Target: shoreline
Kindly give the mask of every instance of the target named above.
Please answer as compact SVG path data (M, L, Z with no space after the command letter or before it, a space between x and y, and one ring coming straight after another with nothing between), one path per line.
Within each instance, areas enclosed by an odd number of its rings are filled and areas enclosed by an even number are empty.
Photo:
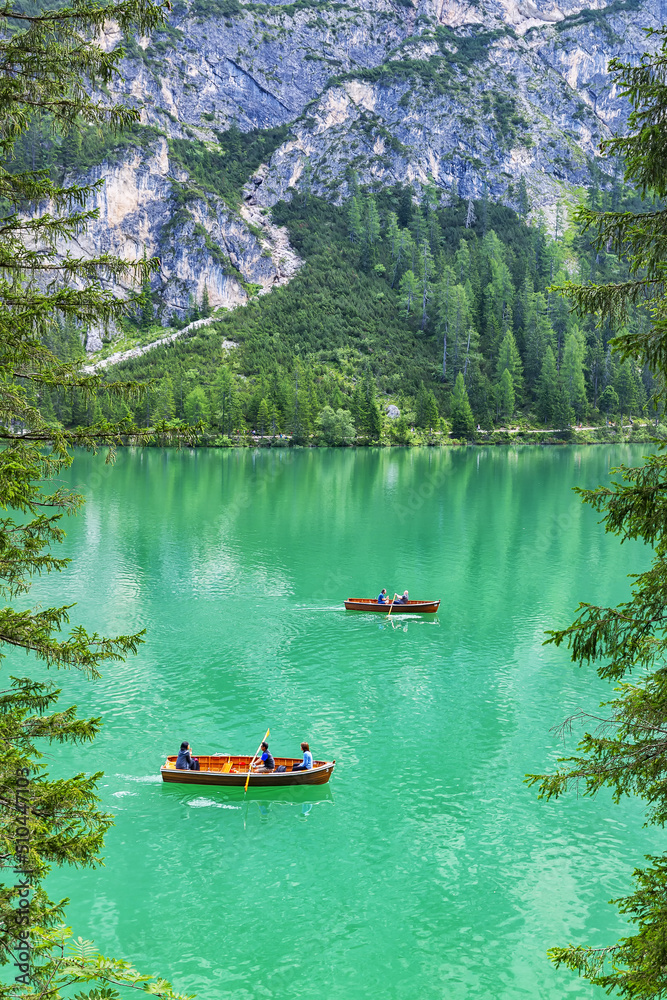
M667 442L667 427L661 424L657 427L653 424L635 425L621 431L611 427L552 430L528 429L502 429L491 431L481 431L472 439L457 439L442 433L432 435L415 432L408 441L398 441L385 438L375 442L362 438L347 443L333 444L313 438L307 441L294 442L290 435L254 435L250 434L229 436L203 434L186 446L194 448L233 449L307 449L330 448L352 449L381 448L385 449L423 447L448 448L520 445L531 446L600 445L656 443ZM159 433L150 446L165 447L183 447L180 443L172 444Z

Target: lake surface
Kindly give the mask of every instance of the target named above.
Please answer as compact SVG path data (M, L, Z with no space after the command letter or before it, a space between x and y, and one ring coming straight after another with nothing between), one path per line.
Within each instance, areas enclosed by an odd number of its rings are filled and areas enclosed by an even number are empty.
M80 456L65 477L89 498L82 514L68 521L66 549L74 561L65 574L37 582L32 595L43 603L78 601L74 619L107 634L148 629L138 656L90 684L74 674L60 674L65 700L104 718L104 732L92 747L53 750L51 770L105 770L100 794L117 821L107 838L106 867L93 872L57 872L51 890L74 898L67 917L76 933L203 998L342 1000L470 1000L604 996L569 973L552 969L544 952L555 943L610 943L624 926L608 900L628 890L632 870L657 844L658 832L643 829L639 804L570 798L547 805L522 783L524 773L549 768L565 748L550 728L580 708L593 710L610 691L593 672L570 665L566 651L542 646L544 629L570 621L579 600L616 603L627 592L626 574L646 567L650 554L637 544L620 547L570 489L605 482L611 465L638 463L648 446L606 448L319 451L123 451L112 468L99 457ZM195 751L253 753L268 726L273 753L297 756L305 738L318 758L337 759L332 783L319 789L243 794L226 789L185 789L160 783L159 764L187 738ZM381 587L443 602L437 617L387 619L342 611L344 597L376 595Z

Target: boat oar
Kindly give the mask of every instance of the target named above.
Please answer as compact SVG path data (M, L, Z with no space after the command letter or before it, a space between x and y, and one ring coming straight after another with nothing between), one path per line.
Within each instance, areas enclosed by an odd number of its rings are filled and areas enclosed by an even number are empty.
M387 617L389 619L393 605L397 595L394 593L390 607Z
M245 785L244 792L244 797L245 795L249 784L249 780L251 772L252 767L261 749L261 744L267 741L270 731L268 728L265 736L261 742L249 766L248 773Z

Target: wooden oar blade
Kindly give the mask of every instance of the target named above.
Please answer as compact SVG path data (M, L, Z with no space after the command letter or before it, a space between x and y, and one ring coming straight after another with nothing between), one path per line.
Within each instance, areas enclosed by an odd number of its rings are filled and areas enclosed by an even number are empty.
M261 742L259 747L252 759L248 768L248 772L244 789L244 796L247 791L252 767L261 747L261 743L267 742L270 731L267 727L267 729L265 736Z

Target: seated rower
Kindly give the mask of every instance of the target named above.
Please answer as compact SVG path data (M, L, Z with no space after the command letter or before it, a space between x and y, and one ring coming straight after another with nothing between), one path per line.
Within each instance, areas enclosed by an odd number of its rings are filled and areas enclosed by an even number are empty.
M302 763L293 765L292 771L299 771L312 769L313 765L313 758L309 748L309 744L306 742L301 742L301 749L303 752L303 759Z
M199 770L199 763L197 759L192 756L190 745L187 741L182 741L175 767L176 769L189 770Z
M383 588L381 592L378 597L377 602L379 604L387 604L387 593L386 588Z
M272 773L275 769L275 761L268 748L268 743L262 741L261 748L262 752L259 761L252 766L256 773Z

